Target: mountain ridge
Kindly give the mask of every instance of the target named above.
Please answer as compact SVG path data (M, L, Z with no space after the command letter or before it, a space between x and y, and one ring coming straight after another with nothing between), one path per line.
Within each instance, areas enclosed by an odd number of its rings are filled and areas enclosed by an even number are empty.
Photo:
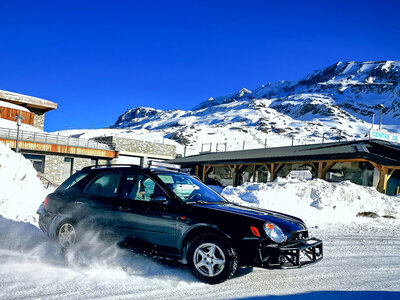
M251 91L244 88L226 95L208 99L195 106L190 110L162 110L140 107L131 109L122 114L111 128L124 128L142 134L149 132L173 139L179 143L199 149L199 145L210 142L228 142L240 147L241 141L245 144L256 146L266 145L266 138L273 144L291 141L295 135L300 142L316 142L323 136L328 140L347 139L357 139L365 137L371 127L372 115L380 113L380 104L384 105L382 111L386 128L400 133L400 60L393 61L339 62L310 73L298 80L267 83Z

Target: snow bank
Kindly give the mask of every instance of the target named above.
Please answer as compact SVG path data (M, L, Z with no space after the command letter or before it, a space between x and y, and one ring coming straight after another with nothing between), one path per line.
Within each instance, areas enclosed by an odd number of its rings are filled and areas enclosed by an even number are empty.
M37 177L37 173L30 161L26 159L20 154L15 153L7 146L0 142L0 215L8 219L27 222L36 225L38 218L36 212L41 203L49 192L42 185L40 181Z
M226 187L221 194L228 199L236 203L249 206L258 207L281 212L297 216L305 220L308 226L320 226L335 223L347 224L357 222L361 219L357 214L363 212L373 212L380 216L400 218L400 198L383 195L371 187L365 187L354 184L348 181L337 183L331 183L321 180L303 181L291 180L291 181L279 178L275 183L248 183L238 187Z

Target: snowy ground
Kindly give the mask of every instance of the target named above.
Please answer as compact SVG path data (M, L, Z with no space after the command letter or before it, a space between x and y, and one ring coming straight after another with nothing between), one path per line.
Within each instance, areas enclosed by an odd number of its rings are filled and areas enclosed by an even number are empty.
M371 291L379 291L379 298L384 296L384 291L400 291L400 235L369 232L357 233L330 232L320 231L314 232L324 239L325 258L322 262L306 268L290 270L241 269L234 278L218 285L212 286L197 282L187 270L177 265L171 265L157 262L150 258L133 254L116 248L95 243L96 248L87 249L79 254L75 252L65 255L58 250L57 246L47 240L35 226L24 223L17 223L1 219L1 229L5 222L16 231L7 236L3 231L0 235L0 298L83 299L81 298L134 299L144 298L153 299L192 299L241 298L275 295L296 295L303 299L314 295L305 293L319 292L315 295L332 296L338 295L336 291L353 291L344 295L352 299L371 297ZM398 299L400 293L387 295ZM22 236L27 236L27 241L22 240Z
M186 268L176 263L162 262L97 240L95 236L91 236L86 245L64 253L37 228L36 210L48 191L42 188L32 168L23 157L14 153L0 143L0 299L79 299L86 298L127 299L216 299L261 297L277 295L281 298L319 299L323 298L366 299L377 298L400 299L400 227L399 208L400 198L381 195L372 189L360 187L347 182L334 184L318 181L299 182L279 180L270 184L249 184L236 188L228 187L222 193L232 201L253 206L267 207L300 216L306 220L313 235L323 239L325 257L321 262L306 268L291 270L240 269L234 278L218 285L212 286L198 282ZM374 218L356 217L357 212L375 212L380 217ZM396 217L391 219L383 216Z

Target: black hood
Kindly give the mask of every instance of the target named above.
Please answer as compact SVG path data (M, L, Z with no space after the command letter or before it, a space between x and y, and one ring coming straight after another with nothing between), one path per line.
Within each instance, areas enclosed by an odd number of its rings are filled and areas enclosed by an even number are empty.
M296 217L281 213L258 208L247 207L230 203L216 203L218 204L195 205L195 206L211 210L229 213L246 217L259 220L259 221L272 223L280 227L283 231L288 233L307 229L305 223L300 219Z

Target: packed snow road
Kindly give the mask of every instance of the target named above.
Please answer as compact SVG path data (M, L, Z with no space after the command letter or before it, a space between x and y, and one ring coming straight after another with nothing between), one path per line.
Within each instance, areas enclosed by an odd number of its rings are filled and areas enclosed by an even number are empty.
M140 255L100 242L93 236L86 248L62 254L55 243L49 241L34 225L13 221L0 217L0 298L5 299L80 299L84 298L131 299L139 298L158 299L192 299L241 298L275 295L296 295L300 297L314 295L302 293L317 292L315 295L344 296L334 291L358 291L345 295L356 298L376 296L375 291L389 299L400 298L400 281L400 234L393 234L395 230L374 232L354 233L346 235L318 230L313 232L324 240L324 261L302 269L287 270L241 269L234 278L218 285L209 285L198 282L187 269L174 263L158 262L151 258ZM383 291L395 291L390 294Z

